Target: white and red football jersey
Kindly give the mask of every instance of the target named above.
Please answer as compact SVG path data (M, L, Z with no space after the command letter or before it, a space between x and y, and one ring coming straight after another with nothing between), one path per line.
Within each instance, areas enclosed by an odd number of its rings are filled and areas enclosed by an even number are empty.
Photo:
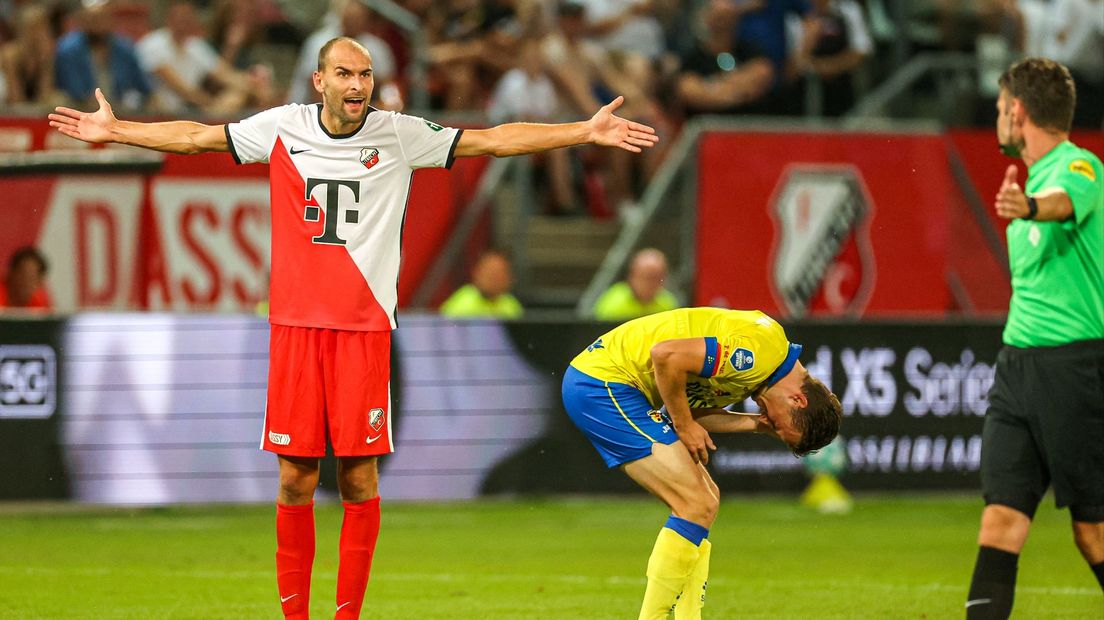
M361 126L349 134L332 134L321 124L321 104L291 104L267 110L225 127L229 149L237 163L269 162L270 168L271 229L270 322L283 325L366 331L387 331L394 328L402 230L413 171L418 168L451 166L462 130L446 128L417 117L371 108Z

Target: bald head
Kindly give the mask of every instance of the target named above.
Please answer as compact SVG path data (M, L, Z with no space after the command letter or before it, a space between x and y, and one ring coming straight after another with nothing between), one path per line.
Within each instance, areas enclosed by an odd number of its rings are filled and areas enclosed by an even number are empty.
M652 302L662 289L666 278L668 269L666 257L661 251L653 248L645 248L635 254L630 265L627 281L637 300L646 303Z
M480 257L472 271L472 282L486 299L494 299L510 291L513 284L513 276L510 261L505 255L497 251L489 250Z
M354 38L342 36L330 40L321 47L318 56L318 72L325 72L326 67L330 65L333 56L365 61L370 65L371 61L370 52Z

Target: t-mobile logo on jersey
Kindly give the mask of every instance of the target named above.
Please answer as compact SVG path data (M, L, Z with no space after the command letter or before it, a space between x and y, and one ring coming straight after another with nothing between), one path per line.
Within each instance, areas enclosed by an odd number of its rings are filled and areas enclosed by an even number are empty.
M340 196L342 187L347 187L352 191L354 204L359 202L360 182L351 180L307 178L305 189L305 200L311 201L314 188L320 185L324 185L326 189L326 210L324 216L323 234L312 238L313 243L336 245L346 245L346 240L338 236L337 231L338 222L341 217ZM306 205L304 215L305 221L316 222L323 217L320 207L312 205ZM344 221L348 224L357 224L359 220L359 211L355 209L345 209L344 214Z

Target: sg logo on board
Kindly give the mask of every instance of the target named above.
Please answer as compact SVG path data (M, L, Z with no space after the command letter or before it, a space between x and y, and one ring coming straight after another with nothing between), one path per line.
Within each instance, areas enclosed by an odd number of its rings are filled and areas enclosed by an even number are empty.
M17 418L49 418L55 412L56 406L57 385L56 358L54 350L48 345L0 345L0 418L8 419Z

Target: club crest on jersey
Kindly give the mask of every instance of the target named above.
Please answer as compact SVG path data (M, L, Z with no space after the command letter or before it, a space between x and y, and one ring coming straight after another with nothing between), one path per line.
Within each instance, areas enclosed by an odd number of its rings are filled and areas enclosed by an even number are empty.
M754 367L754 356L752 352L746 349L741 348L737 348L729 359L730 362L736 371L746 371Z
M365 147L367 148L361 148L359 158L361 163L368 169L370 169L379 162L379 153L378 149Z
M381 408L374 408L369 411L369 423L372 428L377 431L382 427L385 419L385 411Z
M876 272L869 231L874 205L857 167L845 165L793 164L784 170L773 193L770 210L775 226L775 239L772 249L770 282L772 295L789 316L800 317L808 315L857 316L863 312L873 291Z

